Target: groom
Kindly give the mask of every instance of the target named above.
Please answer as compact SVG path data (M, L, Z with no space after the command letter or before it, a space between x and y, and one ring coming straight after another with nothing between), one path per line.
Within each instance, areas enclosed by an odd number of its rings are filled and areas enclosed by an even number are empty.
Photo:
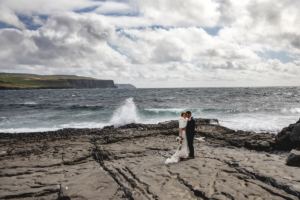
M187 139L189 150L190 154L189 152L189 157L187 158L191 159L194 159L194 152L193 141L195 133L195 127L196 123L194 118L192 117L192 113L189 111L186 112L188 119L188 120L186 128L186 133Z

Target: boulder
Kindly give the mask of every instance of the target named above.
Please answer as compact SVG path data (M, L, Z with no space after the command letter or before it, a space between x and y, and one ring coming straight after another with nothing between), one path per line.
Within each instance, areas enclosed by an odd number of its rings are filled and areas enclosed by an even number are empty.
M300 123L298 123L293 129L291 134L290 135L290 139L293 143L294 142L300 141Z
M286 160L287 164L288 165L292 166L296 166L300 167L300 151L295 149L291 151L288 155Z
M259 143L260 147L264 149L268 149L270 146L269 142L265 141L263 141Z
M277 144L279 149L285 150L289 150L294 148L292 147L296 148L292 142L290 138L290 136L293 130L296 125L297 124L290 124L289 126L282 129L282 131L277 134L275 138Z

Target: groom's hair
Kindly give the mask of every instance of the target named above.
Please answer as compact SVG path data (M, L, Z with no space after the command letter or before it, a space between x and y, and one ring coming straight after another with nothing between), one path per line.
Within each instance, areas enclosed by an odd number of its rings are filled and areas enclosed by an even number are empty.
M191 115L191 112L190 111L186 111L187 114Z

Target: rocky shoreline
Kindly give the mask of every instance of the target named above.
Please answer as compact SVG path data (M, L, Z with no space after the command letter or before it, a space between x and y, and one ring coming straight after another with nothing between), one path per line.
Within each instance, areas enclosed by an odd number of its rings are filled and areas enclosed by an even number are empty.
M130 124L117 128L110 126L99 129L66 129L50 132L13 134L9 133L0 133L0 199L115 199L217 199L221 200L234 199L291 199L296 200L300 198L300 167L286 165L287 156L297 159L298 136L294 134L297 124L293 124L284 129L277 135L239 131L235 131L218 125L217 120L203 119L197 119L197 137L205 137L205 142L198 143L195 139L195 151L196 159L184 161L174 164L165 165L164 160L173 154L176 148L175 138L178 134L178 125L176 121L167 122L154 125L136 124Z

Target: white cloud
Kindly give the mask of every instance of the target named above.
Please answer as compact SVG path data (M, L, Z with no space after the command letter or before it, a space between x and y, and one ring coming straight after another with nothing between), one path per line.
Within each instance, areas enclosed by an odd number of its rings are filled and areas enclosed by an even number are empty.
M44 21L38 16L33 16L33 24L36 25L44 25Z
M106 1L100 6L97 9L96 8L94 12L102 14L116 14L120 15L125 14L129 14L135 12L134 8L129 5L125 3L118 2L112 1Z
M23 0L2 0L0 4L4 5L9 8L13 11L18 14L28 15L29 16L35 14L49 15L53 14L57 14L65 12L77 10L90 7L102 5L103 2L99 2L90 0L26 0L26 2Z
M251 46L253 50L263 51L265 50L280 51L284 51L296 56L300 60L300 26L297 24L300 24L300 2L296 0L283 1L275 0L266 0L264 1L245 1L243 8L244 12L240 17L240 19L220 30L219 35L222 39L236 42ZM237 8L231 7L233 13Z
M268 50L277 51L284 51L294 56L299 59L300 57L300 14L300 1L296 0L281 1L279 0L266 0L262 1L254 0L244 0L240 1L226 0L220 0L216 1L208 0L192 0L184 1L170 0L160 1L156 0L152 1L143 1L131 0L128 4L137 11L136 16L106 16L106 20L115 26L124 28L135 27L160 26L177 27L189 27L193 26L212 27L222 27L219 33L223 40L246 45L251 46L253 51L263 51Z
M206 26L211 27L215 26L221 14L219 10L219 4L212 0L188 0L184 1L178 0L167 0L163 1L157 0L148 1L130 0L131 4L139 6L140 15L154 22L152 24L167 26Z
M25 29L25 24L20 21L16 14L7 7L3 5L0 5L0 21L1 21L9 25L16 27L16 28Z
M245 0L240 1L226 0L188 0L183 2L178 0L150 1L144 1L130 0L125 2L80 0L52 1L27 0L26 6L21 0L10 1L2 0L2 4L5 12L0 14L0 19L6 23L19 28L24 29L25 25L19 21L17 14L32 17L32 23L41 26L38 30L33 30L0 29L0 70L5 71L27 71L33 73L60 74L82 74L100 78L113 79L117 82L122 83L130 82L135 84L139 87L214 86L239 86L277 85L283 81L291 85L300 84L299 76L300 72L300 31L299 1L293 0L284 1L274 0L255 1ZM257 55L256 51L281 51L294 57L296 61L284 64L279 59L263 59ZM215 36L210 35L205 31L205 27L220 27L219 33ZM98 6L92 13L75 13L71 11ZM40 15L50 15L49 19L45 21L40 18ZM152 28L157 26L162 26L162 28Z
M147 1L129 0L127 5L123 3L118 3L109 1L101 7L95 11L102 11L103 14L110 13L131 13L135 15L131 16L122 16L121 18L118 16L108 16L107 19L109 21L113 24L119 27L140 27L157 25L160 26L199 26L212 27L217 26L221 16L221 13L219 8L219 4L213 0L188 0L184 1L178 0L166 0L162 1L158 0Z
M1 67L3 69L6 65L10 68L22 70L24 66L26 68L31 66L33 70L37 66L41 66L48 69L54 73L58 71L65 73L74 73L74 71L85 71L89 73L95 73L101 75L102 72L110 71L120 67L126 66L126 57L121 55L110 47L107 42L113 39L115 33L114 27L101 20L101 17L95 14L78 15L78 14L71 13L57 16L47 22L45 26L36 31L20 31L9 29L0 31L0 35L1 47L0 58L3 63Z
M216 61L220 62L233 61L260 61L260 58L247 46L222 40L220 37L208 35L202 28L189 27L191 28L173 28L168 30L162 29L153 29L149 28L143 29L125 29L119 32L120 37L117 42L120 46L120 50L127 53L132 60L133 63L154 63L177 62L212 62Z

